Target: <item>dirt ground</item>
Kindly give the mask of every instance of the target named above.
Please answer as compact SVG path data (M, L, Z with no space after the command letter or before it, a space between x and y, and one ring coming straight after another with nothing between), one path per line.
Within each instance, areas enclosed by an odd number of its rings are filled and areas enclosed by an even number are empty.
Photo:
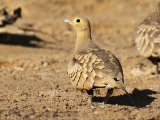
M160 75L155 74L155 66L147 59L139 56L135 48L134 39L136 26L140 23L147 14L151 8L151 4L152 0L36 0L0 0L7 8L12 9L20 6L23 12L22 13L23 17L14 24L15 27L24 27L30 30L25 30L23 34L17 32L16 30L9 28L11 34L0 34L0 120L6 120L22 119L27 120L33 119L38 120L40 119L45 120L115 120L160 120L160 94L156 93L160 90ZM72 87L66 73L67 64L73 52L75 41L75 31L69 26L62 22L63 20L72 16L83 16L88 18L91 22L93 39L107 50L111 51L119 57L123 66L125 78L125 84L127 89L132 96L136 104L135 107L131 105L126 94L120 90L115 91L112 97L109 99L108 104L102 105L99 97L93 106L88 102L88 98L86 94L76 90Z

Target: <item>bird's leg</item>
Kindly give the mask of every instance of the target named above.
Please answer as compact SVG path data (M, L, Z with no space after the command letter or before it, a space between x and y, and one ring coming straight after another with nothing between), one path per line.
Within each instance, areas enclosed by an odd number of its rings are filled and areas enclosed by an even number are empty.
M135 105L135 103L131 96L127 91L124 86L121 82L117 82L118 86L121 86L118 88L121 88L124 92L125 90L125 92L128 96L130 100L132 105Z
M123 85L122 88L126 93L128 96L130 100L132 105L135 105L135 103L131 96L127 91Z
M92 88L91 90L87 90L87 92L90 98L90 103L94 102L93 101L93 94L94 92Z
M157 62L157 73L160 74L160 62Z
M106 95L104 99L104 103L105 105L112 94L113 93L113 89L111 88L108 89L107 87L108 90Z

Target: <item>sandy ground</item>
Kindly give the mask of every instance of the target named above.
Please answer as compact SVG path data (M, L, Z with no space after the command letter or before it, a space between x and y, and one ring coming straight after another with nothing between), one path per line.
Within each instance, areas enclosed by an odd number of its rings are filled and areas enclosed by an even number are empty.
M18 31L9 28L11 35L0 34L0 119L3 120L21 119L28 120L32 119L53 120L87 120L124 120L144 120L160 120L160 95L155 91L160 91L160 75L155 74L155 66L148 60L138 55L134 42L135 28L147 14L150 9L151 0L86 0L37 0L3 0L4 4L11 9L21 6L23 11L23 17L16 22L15 27L28 27L26 28L37 30L36 32L26 30L24 34L14 34ZM86 94L76 90L72 87L66 73L67 64L73 52L75 41L75 32L71 28L71 27L63 23L64 18L72 17L70 16L83 16L89 18L91 22L93 38L107 50L111 51L119 57L122 63L124 71L126 88L132 96L136 104L135 107L131 105L126 94L120 90L114 92L113 96L109 100L107 105L100 105L101 98L95 99L96 105L92 105L88 102L88 98Z

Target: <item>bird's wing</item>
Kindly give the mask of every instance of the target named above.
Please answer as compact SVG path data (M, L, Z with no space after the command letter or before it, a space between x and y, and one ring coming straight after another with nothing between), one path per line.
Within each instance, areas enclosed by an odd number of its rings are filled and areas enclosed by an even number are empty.
M124 81L123 77L123 72L121 64L117 57L109 51L106 51L102 49L97 49L99 50L95 50L94 52L98 57L99 58L102 60L104 65L105 65L105 70L104 68L105 73L111 76L115 81L120 81L123 85Z
M89 50L84 52L84 51L77 54L76 54L69 64L68 68L68 72L72 83L76 88L82 89L86 89L88 90L93 88L93 86L100 87L105 87L109 82L115 83L115 81L121 81L123 85L123 72L121 71L121 67L119 62L117 58L112 54L109 52L104 51L106 50Z
M96 58L97 57L91 54L93 53L89 52L80 52L76 54L75 54L73 58L70 62L68 66L68 70L67 70L70 75L73 78L70 78L71 80L72 85L79 89L85 89L89 90L93 88L94 80L94 79L96 75L95 71L93 69L92 65Z
M135 43L136 41L136 45L141 55L145 56L146 57L152 56L154 54L158 54L156 55L160 56L160 24L156 22L151 22L147 24L144 23L139 26L137 30L136 38Z
M150 36L153 42L154 47L152 52L152 56L155 57L159 57L160 59L160 24L157 24L155 28L155 30L154 28L150 34Z

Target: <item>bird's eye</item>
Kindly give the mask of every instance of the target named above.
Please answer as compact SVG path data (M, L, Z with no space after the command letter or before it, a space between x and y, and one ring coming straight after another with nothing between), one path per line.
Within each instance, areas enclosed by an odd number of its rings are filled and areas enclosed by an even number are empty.
M77 19L76 22L80 22L80 19Z

